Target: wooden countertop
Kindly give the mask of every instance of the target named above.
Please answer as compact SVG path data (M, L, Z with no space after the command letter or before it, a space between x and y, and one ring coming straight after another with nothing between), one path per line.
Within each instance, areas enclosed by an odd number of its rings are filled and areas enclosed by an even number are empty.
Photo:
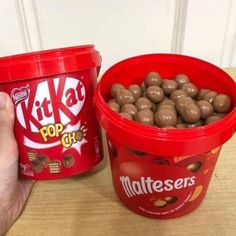
M8 232L6 236L90 236L94 235L99 236L124 236L128 235L143 236L155 235L162 236L170 236L174 235L185 236L212 236L231 236L236 235L236 169L236 134L234 137L224 145L214 173L205 199L198 209L190 214L180 218L172 220L156 220L143 217L133 213L123 206L116 196L113 190L109 166L107 163L107 158L97 167L88 173L77 177L54 181L42 182L38 182L35 184L29 199L21 216ZM231 68L226 70L236 79L236 68Z

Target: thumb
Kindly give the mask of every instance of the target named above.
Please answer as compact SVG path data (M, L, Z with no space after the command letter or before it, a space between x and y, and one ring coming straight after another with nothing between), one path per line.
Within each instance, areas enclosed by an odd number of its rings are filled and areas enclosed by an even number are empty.
M4 157L8 156L9 158L13 158L17 160L18 157L17 146L14 134L14 108L10 98L8 94L4 92L0 92L0 159L1 161L1 156Z

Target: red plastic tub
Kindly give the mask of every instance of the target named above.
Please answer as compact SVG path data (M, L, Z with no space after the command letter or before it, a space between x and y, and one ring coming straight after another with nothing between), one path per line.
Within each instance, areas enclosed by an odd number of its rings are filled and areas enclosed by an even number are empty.
M120 62L109 69L103 76L97 87L95 95L96 113L101 125L106 130L108 143L114 188L121 201L131 210L141 215L154 218L166 219L182 216L194 210L202 201L205 195L218 157L221 147L234 133L236 129L236 84L225 72L213 65L204 61L192 57L170 54L152 54L131 58ZM126 86L132 83L141 83L146 74L151 71L157 71L164 78L171 79L177 74L183 73L188 75L193 83L200 88L206 88L214 90L220 93L228 94L232 100L232 105L231 112L223 119L213 124L196 128L177 130L145 126L121 117L120 115L112 111L105 102L110 98L109 93L112 83L121 83ZM189 168L193 165L198 168Z
M21 176L28 179L45 180L61 178L76 175L90 169L102 160L102 154L100 134L100 129L97 123L93 110L93 98L96 85L96 81L99 71L101 63L101 58L99 52L95 50L94 45L85 45L37 52L0 58L0 91L5 91L10 95L15 108L16 116L15 129L15 133L19 148L20 153L19 164Z

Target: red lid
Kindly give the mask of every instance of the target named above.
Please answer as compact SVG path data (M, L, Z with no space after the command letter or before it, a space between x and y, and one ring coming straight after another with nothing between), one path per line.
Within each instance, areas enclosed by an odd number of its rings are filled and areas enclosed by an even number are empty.
M167 156L188 155L193 155L205 152L222 145L236 132L236 84L231 77L219 68L207 62L196 58L174 54L150 54L135 57L124 60L112 66L109 70L105 72L97 86L95 96L96 113L101 125L105 130L107 134L122 143L131 148L153 154L158 151L159 155ZM117 113L110 109L106 102L110 99L109 95L110 88L113 83L121 83L125 86L134 83L140 84L149 71L157 71L162 77L171 79L177 74L183 73L188 75L193 83L200 88L207 88L222 93L227 94L231 97L232 103L231 112L221 120L212 124L195 128L185 129L168 129L146 126L122 117Z
M16 55L4 57L0 58L0 83L23 80L28 79L32 79L42 77L46 77L54 75L59 74L78 71L88 69L92 67L99 67L101 64L101 58L99 52L95 50L94 45L82 45L84 46L79 46L62 48L35 52Z

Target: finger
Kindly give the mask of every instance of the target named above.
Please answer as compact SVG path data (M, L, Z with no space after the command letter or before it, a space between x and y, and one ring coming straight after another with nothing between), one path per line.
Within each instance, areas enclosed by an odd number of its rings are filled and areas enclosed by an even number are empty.
M4 92L0 92L0 158L7 155L11 158L13 155L16 159L17 157L17 149L13 128L14 130L14 110L13 105L9 96Z

